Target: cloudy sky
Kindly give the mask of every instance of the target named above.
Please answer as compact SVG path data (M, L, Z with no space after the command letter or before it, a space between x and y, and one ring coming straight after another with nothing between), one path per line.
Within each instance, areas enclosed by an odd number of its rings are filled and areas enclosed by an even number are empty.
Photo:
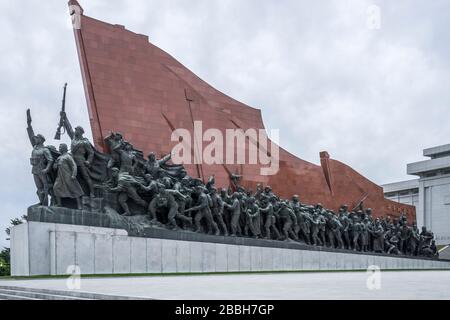
M328 150L333 158L343 161L379 184L412 178L406 175L406 163L422 160L422 148L450 143L450 127L447 123L450 115L450 44L448 31L450 27L450 2L445 0L421 1L356 0L314 1L286 0L80 0L86 14L108 22L121 24L133 31L149 35L150 41L170 53L198 75L218 89L247 104L262 109L267 129L281 129L281 144L296 155L311 162L319 163L319 151ZM0 28L2 35L0 51L0 132L3 138L0 154L2 182L0 186L0 228L4 230L11 218L21 216L29 205L37 202L29 162L31 150L25 128L25 109L31 107L36 131L48 137L48 143L53 143L64 82L69 82L67 106L74 123L89 127L83 89L74 40L65 0L0 0ZM374 14L373 4L380 9L379 29ZM4 238L0 229L0 245L8 245Z

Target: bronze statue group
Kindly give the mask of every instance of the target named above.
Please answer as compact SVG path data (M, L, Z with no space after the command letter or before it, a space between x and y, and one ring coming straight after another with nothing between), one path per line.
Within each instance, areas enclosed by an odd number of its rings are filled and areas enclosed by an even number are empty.
M240 176L234 175L230 179L232 186L226 189L216 189L214 176L205 182L189 176L182 165L169 165L170 155L158 160L153 152L146 159L141 151L137 150L119 133L113 133L105 139L109 154L99 153L84 136L84 130L80 127L73 129L65 113L61 111L61 123L71 140L70 154L67 144L61 144L58 151L55 147L44 145L46 139L41 135L35 135L31 125L31 117L28 110L28 134L33 148L31 162L40 206L65 206L82 210L82 197L102 198L106 206L113 207L124 216L146 215L150 226L187 230L219 236L246 237L261 239L300 242L309 245L366 252L400 255L434 257L438 255L433 233L424 227L420 231L415 224L410 225L404 213L398 218L374 218L371 209L364 209L361 204L357 209L351 210L344 204L337 214L319 204L312 206L301 203L298 195L287 201L278 197L269 186L258 185L254 192L239 185Z

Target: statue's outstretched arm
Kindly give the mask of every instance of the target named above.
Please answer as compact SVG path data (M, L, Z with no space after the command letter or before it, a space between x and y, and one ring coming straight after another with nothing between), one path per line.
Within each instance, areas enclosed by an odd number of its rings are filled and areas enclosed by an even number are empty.
M125 189L123 185L119 182L117 186L109 189L109 191L117 193L125 191Z
M30 109L27 109L27 131L30 142L33 147L35 146L34 136L35 137L34 131L32 127L32 122L31 113Z
M160 165L165 164L170 160L171 160L171 156L172 158L171 154L170 154L166 156L160 160L159 159L159 163Z
M61 112L61 117L63 117L64 121L64 128L65 128L67 133L71 139L72 141L74 138L74 131L72 126L67 116L66 112Z
M168 193L174 196L176 196L182 199L186 199L187 197L185 196L177 190L166 190Z
M202 199L200 204L197 206L193 206L195 207L190 208L184 212L189 212L201 210L207 207L208 207L208 202L206 198L204 199Z

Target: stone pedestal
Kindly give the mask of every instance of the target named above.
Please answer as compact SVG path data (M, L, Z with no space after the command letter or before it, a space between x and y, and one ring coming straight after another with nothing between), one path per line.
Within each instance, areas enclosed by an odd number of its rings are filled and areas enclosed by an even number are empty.
M104 201L103 198L92 198L88 196L83 196L85 197L82 197L83 210L86 211L88 211L94 213L101 213L103 209L104 205L103 204Z
M183 240L160 239L156 238L130 237L125 230L106 228L36 222L30 222L12 228L11 237L11 260L12 276L61 275L66 275L69 267L76 266L80 268L82 274L135 274L241 272L280 271L366 270L370 265L376 265L385 270L394 269L450 269L450 261L441 261L377 255L354 254L346 252L332 252L303 247L290 246L286 248L275 247L267 243L261 245L257 242L246 242L243 238L241 244L232 244Z

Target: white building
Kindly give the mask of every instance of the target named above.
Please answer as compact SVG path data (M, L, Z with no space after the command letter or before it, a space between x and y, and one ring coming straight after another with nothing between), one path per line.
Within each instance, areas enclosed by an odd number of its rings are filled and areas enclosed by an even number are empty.
M433 231L437 240L437 244L441 245L450 244L450 144L431 148L423 150L423 156L431 158L424 161L413 163L407 165L407 173L411 175L415 175L420 178L411 180L388 184L383 186L386 198L402 203L416 206L417 221L418 227L425 226Z

